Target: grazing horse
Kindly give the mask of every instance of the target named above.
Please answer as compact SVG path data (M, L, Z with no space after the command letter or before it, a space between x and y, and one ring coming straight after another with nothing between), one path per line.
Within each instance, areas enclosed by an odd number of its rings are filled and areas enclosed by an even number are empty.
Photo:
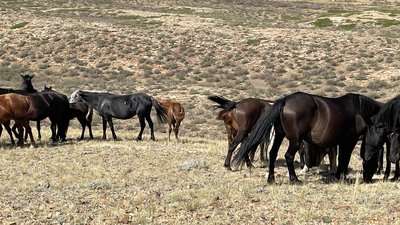
M339 163L335 176L338 180L343 173L345 177L352 152L357 142L365 127L365 121L378 112L380 108L381 104L365 96L356 94L349 94L336 98L330 98L299 92L297 92L277 100L270 110L262 114L253 128L248 137L242 144L233 162L241 164L246 158L253 148L263 141L271 131L273 125L275 129L275 137L273 145L270 151L270 158L268 182L275 182L274 168L278 150L285 136L289 140L289 145L285 157L289 173L289 181L292 183L300 182L296 176L293 163L295 154L298 150L303 140L307 141L309 144L324 148L329 147L339 146Z
M168 124L168 137L169 141L170 139L172 128L175 134L176 139L178 140L178 138L179 128L182 121L185 117L185 112L183 107L180 103L173 100L166 99L162 99L159 101L161 105L165 110L167 112Z
M222 109L219 113L217 117L218 120L223 120L227 131L228 145L228 150L224 165L228 170L231 170L230 164L232 155L234 151L237 147L247 136L256 122L259 117L263 112L268 111L271 106L272 101L254 98L247 98L237 102L232 101L222 97L216 96L209 96L208 99L219 104L214 107ZM267 163L265 146L262 142L260 145L260 155L261 167L265 167ZM254 158L256 147L253 151L252 158ZM248 159L246 164L251 165L250 161Z
M383 146L386 141L386 166L384 178L386 180L390 174L390 162L398 164L398 161L396 156L398 148L392 150L390 141L396 141L396 138L390 138L390 134L400 129L400 94L383 105L380 111L373 117L369 120L367 120L367 125L360 151L361 158L363 159L363 179L368 182L371 181L375 170L378 165L378 159L381 153L383 155ZM396 172L395 177L399 177L399 172ZM397 171L398 166L396 164L396 169Z
M117 137L115 133L113 125L112 118L123 119L129 119L136 115L138 116L141 128L139 133L136 139L137 141L142 140L142 136L145 126L145 119L148 123L151 131L151 140L155 141L153 123L150 115L152 106L154 106L156 110L157 116L160 122L165 122L167 116L165 110L155 98L151 97L146 94L142 93L123 95L115 95L110 93L92 92L77 90L71 96L71 103L82 100L97 111L102 118L103 124L103 135L102 139L106 139L106 131L107 121L109 125L112 133L114 141Z

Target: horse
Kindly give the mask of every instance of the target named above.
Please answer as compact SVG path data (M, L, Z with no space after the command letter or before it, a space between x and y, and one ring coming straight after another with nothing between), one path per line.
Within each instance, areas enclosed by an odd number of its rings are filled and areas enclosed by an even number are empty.
M102 118L103 126L103 135L102 139L106 139L106 127L108 122L111 130L113 139L117 140L113 125L112 118L123 119L129 119L136 115L138 116L141 128L136 140L138 141L142 140L142 135L146 125L145 122L146 119L151 131L151 140L155 141L153 123L150 115L152 106L155 107L159 122L165 123L167 118L167 114L165 110L155 98L144 93L140 93L123 95L117 95L105 92L93 92L77 90L71 95L70 103L78 102L82 100L97 111Z
M398 161L396 156L398 149L394 148L392 153L391 142L396 140L392 138L390 141L390 134L397 131L400 126L399 120L400 118L400 94L383 105L380 111L373 117L366 121L366 129L360 151L360 155L363 160L363 177L364 181L369 182L371 181L375 170L378 164L378 159L383 150L384 143L386 143L386 162L387 166L385 171L384 180L388 179L390 172L390 162L398 164ZM400 176L397 171L395 176ZM396 164L396 171L398 167Z
M34 93L38 91L33 87L32 82L31 82L34 76L35 75L20 75L22 80L21 86L17 89L8 89L0 88L0 96L1 94L12 93L16 93L25 95L30 93ZM9 135L11 140L11 144L14 145L15 143L14 139L12 135L12 131L14 131L14 133L17 137L19 135L16 131L17 126L19 126L19 129L22 129L20 124L16 123L14 124L13 129L10 129L10 121L8 121L3 125L6 129ZM2 127L0 125L0 137L2 132ZM26 133L25 140L27 139L28 135L28 133ZM40 137L40 132L39 135Z
M180 103L173 100L166 99L162 99L159 101L161 105L165 110L167 112L168 132L168 140L170 140L171 133L173 128L177 141L178 139L179 128L182 121L185 117L185 111L183 107Z
M285 137L289 140L289 145L285 157L289 174L289 183L296 183L300 182L295 173L294 166L294 157L300 146L303 140L312 145L325 148L330 147L339 146L339 162L335 177L340 180L341 174L345 178L352 151L365 128L365 121L378 112L381 106L381 103L362 95L350 93L336 98L331 98L314 95L301 92L296 92L280 99L276 101L269 111L263 113L255 124L248 137L242 144L234 158L234 163L240 165L246 158L253 148L263 141L271 131L272 125L275 130L275 136L273 145L270 151L270 159L268 179L269 184L275 182L274 168L277 155L280 145Z
M93 139L93 136L91 126L93 115L93 108L92 108L85 102L81 101L73 103L69 103L69 107L68 116L69 120L71 120L75 118L77 118L77 119L81 125L82 129L80 140L83 140L86 126L88 127L90 139ZM51 86L49 87L45 86L43 91L53 91L52 87Z
M67 98L59 93L53 92L40 92L27 95L23 95L12 93L0 95L0 107L1 111L0 118L1 118L0 123L3 123L7 121L14 120L19 124L25 128L29 135L33 146L37 146L33 138L31 129L29 125L29 120L41 120L48 117L52 123L51 127L52 129L52 140L56 142L56 124L58 128L57 136L65 139L65 135L68 125L68 121L64 114L68 111L69 107ZM22 131L19 134L19 145L23 144Z
M13 93L6 94L0 95L0 122L6 127L7 131L10 131L10 127L9 126L10 120L15 120L17 123L25 128L30 137L31 143L34 146L36 146L29 123L29 119L35 112L32 106L32 102L25 96L19 94ZM23 144L23 138L20 132L18 144L20 146L24 145ZM9 132L11 138L12 136Z
M247 136L256 122L260 115L264 112L269 110L271 106L272 101L255 98L247 98L237 102L229 100L225 98L218 96L208 96L208 99L219 104L214 107L222 109L217 116L217 120L223 120L227 131L228 146L228 150L226 158L224 163L224 167L231 171L231 166L230 166L232 154L237 147ZM267 163L266 154L266 149L264 152L264 145L262 142L260 145L260 155L261 167L265 167ZM252 153L250 158L254 158L255 148ZM246 164L251 165L249 159Z

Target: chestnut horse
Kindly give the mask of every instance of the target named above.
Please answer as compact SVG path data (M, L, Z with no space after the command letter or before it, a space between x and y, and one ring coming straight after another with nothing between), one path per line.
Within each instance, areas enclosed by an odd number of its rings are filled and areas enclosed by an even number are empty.
M224 121L225 127L227 131L228 145L228 152L225 161L224 166L229 170L231 170L230 164L232 155L237 146L246 138L249 133L256 122L258 118L263 112L268 111L271 106L272 101L254 98L249 98L236 102L217 96L209 96L208 99L219 104L214 107L223 109L218 113L217 119ZM267 163L266 156L263 143L259 144L261 149L260 154L261 167L265 167ZM254 158L256 148L252 150L251 158ZM252 165L248 159L247 166Z
M166 99L162 99L159 101L160 105L164 108L167 113L168 131L168 139L170 140L171 133L173 128L177 141L178 139L179 128L182 121L185 117L185 113L184 109L180 103L173 100Z

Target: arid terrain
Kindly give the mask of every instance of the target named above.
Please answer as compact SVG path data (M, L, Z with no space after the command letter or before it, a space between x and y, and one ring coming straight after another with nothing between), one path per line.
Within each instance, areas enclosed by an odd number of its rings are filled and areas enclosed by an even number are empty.
M156 124L156 142L149 142L148 128L143 143L134 140L139 129L137 118L114 121L119 141L101 141L101 118L94 115L93 126L95 140L77 141L81 126L75 121L71 123L67 143L51 144L46 140L50 135L47 121L42 127L44 139L37 148L10 148L8 135L2 134L0 141L0 224L267 224L400 224L400 182L383 182L381 175L375 175L373 184L362 184L361 179L362 164L357 145L352 157L348 182L334 182L326 170L326 164L300 176L303 185L288 185L284 158L285 144L280 150L277 169L277 185L268 185L264 178L266 170L259 168L237 172L226 171L222 166L226 152L226 132L222 122L215 119L217 112L206 96L218 95L235 100L250 97L273 99L298 91L333 97L352 92L363 94L384 102L396 96L400 89L400 4L395 1L340 1L270 1L212 0L198 1L134 0L99 1L47 0L30 1L18 0L0 0L0 88L19 88L21 74L35 74L33 85L40 91L45 84L68 96L76 89L127 93L144 92L157 98L170 98L181 102L186 110L186 117L181 128L181 141L167 141L166 124Z

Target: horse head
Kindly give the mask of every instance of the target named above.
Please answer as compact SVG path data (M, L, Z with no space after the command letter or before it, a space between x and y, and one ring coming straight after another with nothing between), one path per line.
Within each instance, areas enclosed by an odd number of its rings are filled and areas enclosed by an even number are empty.
M22 80L21 86L20 89L28 92L37 92L37 90L33 87L32 82L32 78L33 80L34 75L20 75Z
M379 152L383 151L383 146L387 139L388 132L383 123L373 120L367 121L367 125L360 151L361 158L363 159L363 175L364 181L371 181L373 176L376 171L378 166L379 156Z
M71 103L74 103L82 101L82 99L80 95L80 91L82 91L78 89L74 91L71 95L69 99L70 104Z

